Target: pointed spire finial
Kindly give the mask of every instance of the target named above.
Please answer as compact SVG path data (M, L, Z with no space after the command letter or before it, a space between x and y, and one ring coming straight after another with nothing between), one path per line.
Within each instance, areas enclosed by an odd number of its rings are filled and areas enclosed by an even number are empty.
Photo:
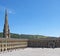
M6 8L5 11L5 16L7 16L8 12Z

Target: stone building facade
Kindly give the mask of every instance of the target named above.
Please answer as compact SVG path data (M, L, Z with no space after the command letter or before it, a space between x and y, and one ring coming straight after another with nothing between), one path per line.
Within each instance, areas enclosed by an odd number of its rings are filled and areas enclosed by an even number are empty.
M28 47L34 47L47 48L56 48L60 47L60 38L48 38L50 37L46 38L34 39L28 40Z

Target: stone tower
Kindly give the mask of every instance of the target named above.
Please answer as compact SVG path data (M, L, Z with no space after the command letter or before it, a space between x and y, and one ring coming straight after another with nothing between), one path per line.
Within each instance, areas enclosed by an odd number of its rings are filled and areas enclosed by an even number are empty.
M3 37L6 38L10 38L10 32L8 22L8 13L6 9L5 11L5 20L3 32Z

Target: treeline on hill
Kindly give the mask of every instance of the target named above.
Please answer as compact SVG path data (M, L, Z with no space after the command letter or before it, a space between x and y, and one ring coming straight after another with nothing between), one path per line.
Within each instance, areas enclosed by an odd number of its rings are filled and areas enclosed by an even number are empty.
M17 34L11 33L11 38L15 38L26 39L35 39L44 38L48 38L46 36L38 35L33 35L21 34ZM0 37L3 37L3 33L0 33Z

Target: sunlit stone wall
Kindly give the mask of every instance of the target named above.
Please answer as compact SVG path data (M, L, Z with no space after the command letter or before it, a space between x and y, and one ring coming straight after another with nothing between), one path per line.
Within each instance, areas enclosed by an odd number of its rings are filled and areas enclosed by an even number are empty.
M60 49L60 38L46 38L34 39L29 39L31 40L25 39L20 39L8 38L0 38L0 51L4 51L9 50L21 48L33 47L34 49L34 47L41 48L58 48L59 47Z
M27 41L29 40L25 39L19 39L7 38L0 38L0 51L4 51L14 49L22 48L26 48L27 46Z

